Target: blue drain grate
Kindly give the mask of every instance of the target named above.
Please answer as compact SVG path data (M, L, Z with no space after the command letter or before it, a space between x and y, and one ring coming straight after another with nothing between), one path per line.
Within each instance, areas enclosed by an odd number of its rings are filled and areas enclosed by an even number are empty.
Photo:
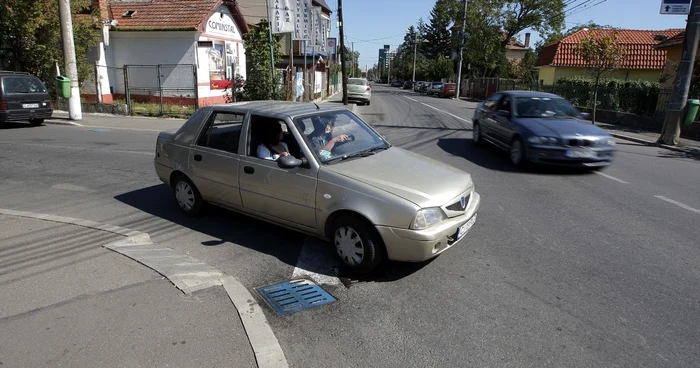
M336 299L319 286L308 280L302 279L294 280L270 285L255 289L265 300L270 307L280 316L291 314L313 307L315 307L334 302Z

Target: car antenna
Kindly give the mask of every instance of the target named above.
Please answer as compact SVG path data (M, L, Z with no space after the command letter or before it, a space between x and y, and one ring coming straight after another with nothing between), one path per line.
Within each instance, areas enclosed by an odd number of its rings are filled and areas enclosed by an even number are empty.
M316 104L316 110L321 110L321 106L317 106L319 105L315 102L317 101L311 101L315 106Z

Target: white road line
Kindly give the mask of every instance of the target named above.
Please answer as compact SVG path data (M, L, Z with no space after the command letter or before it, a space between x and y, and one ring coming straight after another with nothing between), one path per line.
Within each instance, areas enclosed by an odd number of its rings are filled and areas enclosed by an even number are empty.
M340 286L341 282L337 277L328 275L339 268L339 260L330 246L317 239L311 237L307 237L304 243L303 247L292 275L292 279L301 278L309 278L318 284Z
M84 128L88 129L86 130L99 129L124 130L142 131L155 132L161 132L165 131L178 129L179 128L165 129L154 129L138 128L122 127L100 126L82 125L79 127Z
M406 98L412 101L421 103L423 105L440 112L448 115L459 120L469 123L472 123L471 119L465 119L456 115L440 109L423 102L421 102L406 96L403 96Z
M137 154L144 155L154 155L154 152L143 151L121 150L99 149L95 149L83 147L66 146L56 145L50 145L39 143L17 142L0 142L0 144L17 145L36 146L45 148L62 149L82 151L106 152L111 153Z
M668 198L664 196L658 195L655 196L655 197L662 200L680 207L695 213L700 214L700 210L694 208L677 201Z
M629 183L613 176L597 171L594 172L599 175L614 181L624 184L628 184Z

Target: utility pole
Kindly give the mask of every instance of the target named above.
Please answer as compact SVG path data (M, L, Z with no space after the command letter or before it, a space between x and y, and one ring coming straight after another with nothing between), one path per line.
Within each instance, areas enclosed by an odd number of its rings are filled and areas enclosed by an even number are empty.
M71 81L71 95L69 99L69 118L72 120L82 120L82 114L80 98L80 92L75 51L70 0L59 0L59 14L61 26L61 31L63 42L63 50L65 66L65 71L68 77Z
M666 116L660 137L657 142L669 145L678 145L680 136L681 125L686 107L693 71L694 62L696 57L698 45L700 41L700 0L692 0L689 14L687 20L682 55L675 80L674 87L670 99Z
M417 48L418 38L418 34L416 33L414 41L414 46L413 65L413 71L412 80L415 84L416 78L416 62Z
M463 20L462 27L460 31L459 40L460 45L459 52L459 58L457 79L456 86L456 99L459 99L461 91L461 79L463 60L464 46L465 42L466 30L467 6L468 0L464 0L464 7Z
M355 44L356 43L352 42L350 44L351 50L350 48L350 53L352 60L352 68L350 71L350 76L351 78L355 78Z
M387 52L388 68L388 76L387 81L390 86L392 84L391 77L391 73L390 75L391 69L391 53L390 48L388 54Z
M342 100L343 104L346 105L348 104L347 86L347 78L345 56L344 31L343 17L342 8L342 0L338 0L338 10L339 26L340 48L340 57L342 62L341 66L343 95Z

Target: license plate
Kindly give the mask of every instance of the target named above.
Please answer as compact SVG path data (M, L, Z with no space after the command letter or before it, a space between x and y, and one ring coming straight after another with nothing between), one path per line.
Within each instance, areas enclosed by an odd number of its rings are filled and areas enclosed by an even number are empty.
M459 240L466 235L474 224L476 220L477 215L475 214L473 217L464 224L460 226L460 227L457 234L457 240Z
M31 104L22 104L22 107L25 108L39 108L39 104L37 103L33 103Z
M572 158L596 158L597 156L596 152L594 151L582 150L570 150L566 152L566 156Z

